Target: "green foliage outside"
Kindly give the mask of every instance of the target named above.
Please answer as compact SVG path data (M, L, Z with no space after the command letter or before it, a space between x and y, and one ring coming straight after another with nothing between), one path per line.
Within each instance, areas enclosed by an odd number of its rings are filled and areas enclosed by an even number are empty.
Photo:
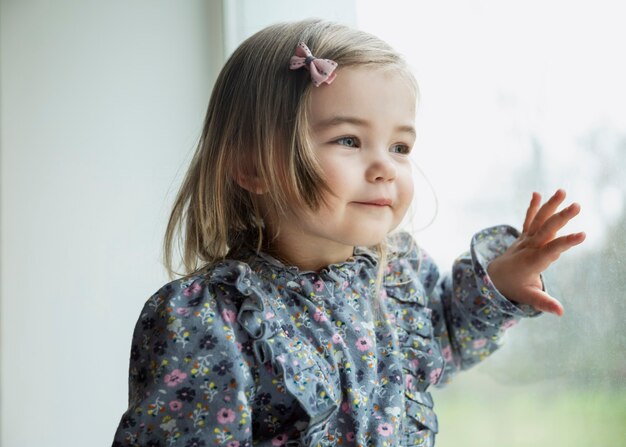
M469 376L466 381L454 390L435 390L441 432L437 437L436 446L443 447L609 447L626 446L626 389L566 389L554 384L538 386L502 387L494 383L488 384Z

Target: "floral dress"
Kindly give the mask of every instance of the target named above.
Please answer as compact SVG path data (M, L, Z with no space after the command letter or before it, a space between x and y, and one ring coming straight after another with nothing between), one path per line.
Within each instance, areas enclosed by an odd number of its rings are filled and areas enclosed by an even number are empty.
M122 417L112 446L229 446L433 446L438 427L428 386L446 383L453 373L481 361L499 346L503 332L525 316L538 315L532 308L511 303L494 288L486 272L487 265L516 239L518 232L511 227L501 226L484 230L473 237L470 252L455 261L451 276L441 277L435 264L405 232L393 236L382 285L377 288L378 256L369 250L356 247L352 258L313 273L284 265L267 254L246 250L234 260L225 260L199 275L176 280L162 287L146 302L134 332L130 358L129 407Z

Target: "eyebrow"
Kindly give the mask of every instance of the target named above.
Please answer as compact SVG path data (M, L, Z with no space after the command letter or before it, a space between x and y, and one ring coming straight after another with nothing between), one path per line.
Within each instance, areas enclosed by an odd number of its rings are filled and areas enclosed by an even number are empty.
M356 117L344 116L333 116L333 117L323 120L318 123L314 126L316 130L323 130L327 128L337 126L343 124L350 124L362 127L369 127L369 123L365 120ZM416 133L414 126L408 125L401 125L396 127L396 130L399 131L408 133L415 137Z

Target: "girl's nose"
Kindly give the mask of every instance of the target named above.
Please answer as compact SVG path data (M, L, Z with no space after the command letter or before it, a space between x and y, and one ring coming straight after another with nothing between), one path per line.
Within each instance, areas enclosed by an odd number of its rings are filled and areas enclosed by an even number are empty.
M387 154L376 157L370 160L366 173L367 180L371 182L384 182L393 180L396 176L396 167L394 163Z

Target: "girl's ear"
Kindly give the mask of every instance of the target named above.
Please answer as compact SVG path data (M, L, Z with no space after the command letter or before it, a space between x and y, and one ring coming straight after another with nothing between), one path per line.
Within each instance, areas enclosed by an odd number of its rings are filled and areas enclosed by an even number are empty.
M244 172L241 170L237 170L234 175L235 180L238 185L251 193L259 195L265 194L268 190L267 186L264 181L261 177L257 175L256 170L253 172Z

